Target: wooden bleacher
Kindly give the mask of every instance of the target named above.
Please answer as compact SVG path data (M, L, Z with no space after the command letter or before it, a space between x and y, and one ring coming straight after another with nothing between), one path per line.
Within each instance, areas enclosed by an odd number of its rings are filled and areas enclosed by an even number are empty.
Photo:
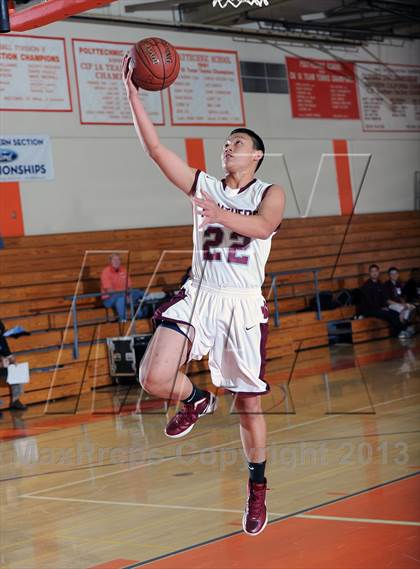
M0 250L0 317L8 327L19 324L32 332L31 336L9 341L11 348L22 360L30 361L31 381L23 398L27 404L74 395L92 388L110 383L104 342L94 340L121 334L118 323L106 321L106 312L98 299L83 299L78 305L79 334L81 345L78 361L72 358L73 333L69 316L70 301L64 298L77 290L79 294L98 292L100 272L107 262L108 250L129 251L129 270L135 287L152 290L176 289L191 259L192 235L191 225L173 227L118 230L10 238L4 239L6 249ZM274 241L266 272L319 268L319 286L321 291L359 287L365 279L369 264L376 261L384 271L391 265L399 266L403 280L407 278L410 268L420 263L420 214L416 212L394 212L356 215L349 228L347 216L335 216L285 220ZM303 312L314 293L312 274L303 275L291 275L280 279L280 328L275 328L273 319L274 309L269 277L265 280L263 291L268 300L271 318L268 346L269 368L272 373L284 367L284 361L294 350L328 345L327 321L353 318L354 306L323 312L321 321L317 321L315 312ZM389 336L387 323L370 318L352 321L353 341L358 342ZM151 331L150 320L139 320L136 327L137 334ZM205 362L193 362L189 373L200 373L207 369ZM8 400L7 387L0 386L0 398ZM53 369L59 363L52 384Z

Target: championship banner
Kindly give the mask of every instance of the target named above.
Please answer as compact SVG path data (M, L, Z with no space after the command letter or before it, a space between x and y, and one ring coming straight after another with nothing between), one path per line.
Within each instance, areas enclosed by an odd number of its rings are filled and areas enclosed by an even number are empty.
M191 48L176 48L180 58L181 67L178 79L169 89L171 116L172 125L240 126L245 124L244 109L237 52L231 51L211 50Z
M121 66L124 55L131 50L132 44L73 39L73 49L78 91L81 124L132 125L132 117L125 90L121 77ZM139 96L154 125L164 125L163 101L161 92L139 90Z
M296 118L350 119L358 119L359 115L354 67L353 62L339 62L332 60L321 60L286 57L292 116Z
M38 36L20 36L9 34L0 36L0 110L21 111L56 111L70 112L72 108L70 94L67 62L64 39Z
M54 177L54 173L50 140L50 136L40 135L0 135L0 182L47 180L52 180Z
M409 65L356 62L356 66L361 114L364 132L383 132L390 131L415 132L420 131L420 66Z

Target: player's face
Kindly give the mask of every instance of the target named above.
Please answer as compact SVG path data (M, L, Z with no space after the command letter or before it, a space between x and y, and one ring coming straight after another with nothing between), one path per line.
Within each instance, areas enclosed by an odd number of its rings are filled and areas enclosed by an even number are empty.
M254 148L254 143L250 136L245 133L240 133L229 136L226 140L223 147L223 151L221 157L223 169L227 172L245 171L256 166L255 156L261 157L261 153Z

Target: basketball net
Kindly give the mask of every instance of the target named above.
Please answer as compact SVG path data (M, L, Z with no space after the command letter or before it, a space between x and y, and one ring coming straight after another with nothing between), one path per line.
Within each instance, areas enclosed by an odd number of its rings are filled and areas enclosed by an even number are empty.
M213 0L212 4L214 8L217 4L220 8L225 8L229 4L235 8L237 8L242 4L248 3L251 6L255 5L259 7L268 6L269 4L268 0Z

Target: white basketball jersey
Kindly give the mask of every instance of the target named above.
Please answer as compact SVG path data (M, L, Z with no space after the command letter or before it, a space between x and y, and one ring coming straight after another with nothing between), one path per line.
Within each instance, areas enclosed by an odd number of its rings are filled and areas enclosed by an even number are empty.
M265 266L270 252L273 233L269 238L265 239L250 238L239 234L220 224L207 225L203 230L198 230L203 219L195 206L194 211L194 229L193 236L194 246L192 270L193 278L209 285L243 288L254 288L262 286L265 276ZM271 185L255 179L245 186L239 189L228 188L224 180L220 180L203 172L197 171L195 182L195 195L201 199L203 189L222 208L243 215L253 215L257 213L265 193Z

